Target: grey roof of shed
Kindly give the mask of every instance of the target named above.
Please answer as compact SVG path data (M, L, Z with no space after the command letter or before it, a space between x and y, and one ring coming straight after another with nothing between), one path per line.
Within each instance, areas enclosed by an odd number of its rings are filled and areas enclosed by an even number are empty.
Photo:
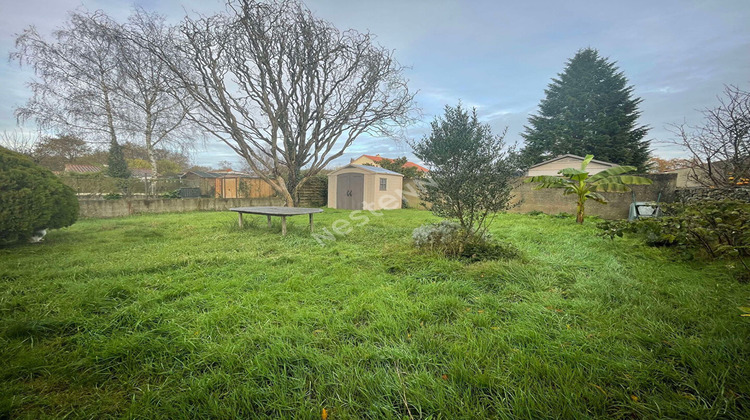
M585 160L585 158L577 155L569 154L563 154L565 155L560 155L553 158L529 167L531 169L553 162L565 158L572 158L577 159L581 161ZM591 162L596 163L607 166L614 167L619 166L618 164L592 159Z
M380 167L375 166L352 164L347 164L347 165L332 172L328 175L332 175L338 172L348 168L356 168L365 170L370 172L382 174L402 176L403 178L403 175L397 172L385 169Z

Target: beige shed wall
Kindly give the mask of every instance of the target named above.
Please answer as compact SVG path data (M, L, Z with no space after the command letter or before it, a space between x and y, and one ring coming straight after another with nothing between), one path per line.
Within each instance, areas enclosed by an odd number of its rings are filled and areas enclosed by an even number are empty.
M581 160L568 157L528 170L528 176L535 176L544 175L557 176L559 171L566 168L571 168L579 169L582 162ZM590 162L587 168L589 175L595 174L611 167L611 166L604 165L594 162Z
M363 196L365 209L377 210L384 209L397 209L401 208L402 186L402 176L395 175L374 173L360 168L345 168L328 174L328 207L336 209L337 200L337 176L346 173L359 173L364 175L364 187ZM379 178L387 178L387 191L379 191ZM384 198L391 195L392 199Z

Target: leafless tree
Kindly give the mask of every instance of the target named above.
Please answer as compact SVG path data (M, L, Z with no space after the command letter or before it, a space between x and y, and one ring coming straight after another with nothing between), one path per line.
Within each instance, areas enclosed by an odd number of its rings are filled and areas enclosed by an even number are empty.
M152 169L153 176L157 176L157 161L156 148L182 146L183 149L191 143L194 137L190 131L190 126L186 117L195 104L190 97L179 98L170 88L167 77L171 75L165 63L133 40L138 39L163 39L171 37L176 30L166 24L163 17L138 9L130 17L126 25L118 25L112 21L107 22L107 28L102 28L111 32L111 36L117 41L120 61L120 69L124 75L123 86L117 91L126 107L124 114L124 128L138 142L145 146Z
M37 78L29 84L34 94L27 104L16 111L20 119L34 118L41 127L48 127L76 134L90 141L102 143L101 135L106 134L110 143L126 138L142 143L145 147L155 176L157 172L156 148L180 143L185 137L186 117L191 101L176 100L165 78L169 73L163 61L131 41L137 32L137 38L168 37L171 30L162 18L139 10L132 14L127 24L120 24L102 12L73 12L63 28L55 32L51 41L46 40L32 27L24 31L16 40L17 50L10 55L22 64L27 62L34 68Z
M14 130L4 130L0 136L0 146L13 151L29 156L31 156L37 144L41 141L41 136L39 132L24 131L20 129L16 129Z
M179 82L179 88L197 103L198 109L190 116L200 127L229 146L292 207L298 203L297 192L305 182L338 157L363 133L383 136L407 122L413 107L413 94L408 89L402 66L397 63L391 52L375 44L372 35L351 30L343 32L316 17L302 4L293 0L262 2L246 0L229 2L226 13L200 18L186 18L180 27L181 37L149 43L149 49L163 59Z
M118 49L115 40L101 32L98 22L106 17L101 13L87 14L73 13L63 27L53 33L51 41L43 38L33 26L26 29L15 39L16 50L9 56L23 65L28 63L34 70L36 78L29 83L32 94L26 105L17 109L16 114L20 120L34 119L41 128L49 128L73 134L101 144L116 142L120 127L117 123L123 119L120 111L125 108L118 104L116 92L123 83L117 56Z
M703 111L705 122L697 127L684 124L672 126L672 131L678 136L676 143L683 146L691 153L694 163L692 172L688 177L702 185L713 187L731 187L739 185L747 185L747 181L750 177L750 93L735 86L725 86L724 93L719 99L719 105L714 108L708 108Z

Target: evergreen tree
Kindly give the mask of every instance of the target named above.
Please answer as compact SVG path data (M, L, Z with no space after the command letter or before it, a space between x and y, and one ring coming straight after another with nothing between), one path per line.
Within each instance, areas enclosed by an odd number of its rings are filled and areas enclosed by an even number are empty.
M108 158L108 167L107 174L114 178L129 178L131 174L124 156L121 146L114 140L112 140L110 146Z
M636 123L640 113L638 106L642 100L632 97L633 87L627 85L627 79L614 63L600 57L597 50L589 48L579 51L567 64L565 70L552 80L545 91L546 97L541 101L538 114L531 116L523 134L526 144L522 154L523 164L529 166L559 155L568 153L583 156L593 153L598 159L624 165L634 166L643 171L649 158L649 141L644 139L650 128Z

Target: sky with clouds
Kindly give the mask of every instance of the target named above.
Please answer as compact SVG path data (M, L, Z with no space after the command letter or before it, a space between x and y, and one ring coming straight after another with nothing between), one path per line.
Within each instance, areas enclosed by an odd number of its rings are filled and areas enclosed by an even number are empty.
M529 115L535 113L547 85L579 49L589 47L598 49L601 55L615 61L634 87L634 94L643 99L641 123L649 125L654 154L666 158L686 156L684 151L668 142L674 138L667 128L672 123L700 124L702 109L715 106L725 83L750 89L750 3L746 0L546 1L504 2L492 0L309 0L305 4L319 17L331 22L338 28L368 31L376 35L378 43L393 50L400 63L410 67L406 73L423 116L422 121L408 128L408 137L419 138L429 131L429 122L442 113L445 104L455 105L459 101L476 108L481 119L492 126L496 134L508 127L506 139L509 143L519 142ZM78 8L103 10L115 18L125 18L134 4L164 14L175 23L186 13L208 13L223 10L223 0L149 0L133 1L105 0L0 0L0 49L6 56L14 47L14 36L30 25L47 34L66 20L68 11ZM28 70L3 59L0 63L0 131L16 128L14 109L25 102L30 93L24 84L33 76ZM360 137L337 163L343 163L362 154L412 157L409 146L402 141ZM210 141L195 152L193 158L196 164L213 165L223 160L240 161L227 146Z

